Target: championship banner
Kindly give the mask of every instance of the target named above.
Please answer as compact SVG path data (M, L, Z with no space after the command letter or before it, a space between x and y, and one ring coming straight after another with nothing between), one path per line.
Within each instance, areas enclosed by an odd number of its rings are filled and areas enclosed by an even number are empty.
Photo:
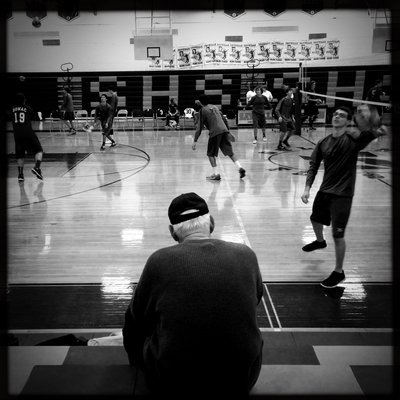
M273 62L282 62L283 60L283 55L284 43L280 41L273 41L272 44L272 52L270 56L270 61Z
M326 59L325 50L326 46L326 42L325 40L322 40L318 41L313 41L313 45L311 50L311 54L312 60L324 60Z
M257 45L256 43L252 43L248 44L244 44L243 47L244 50L242 55L242 59L244 63L246 63L251 60L254 60L255 58L256 51Z
M178 49L177 64L178 68L183 68L190 67L190 47L179 47Z
M270 61L270 57L272 50L272 42L263 42L257 44L256 53L256 57L261 63Z
M176 49L173 49L173 55L172 59L162 60L163 69L176 69Z
M229 45L226 43L222 43L224 44L216 44L216 62L220 64L228 64L228 59Z
M212 44L205 44L204 47L204 63L205 65L214 64L216 61L216 44L214 43Z
M241 57L243 49L243 46L239 44L231 44L229 45L228 58L228 63L232 65L238 65L242 64L242 57Z
M284 61L289 62L298 61L299 42L295 41L288 41L290 42L285 42L284 49Z
M203 45L199 45L195 46L191 46L190 49L190 64L195 67L198 66L203 66Z
M312 41L300 41L299 46L300 46L300 50L298 56L298 61L310 61L311 59L311 51L313 43Z
M327 42L326 55L326 59L338 59L339 57L339 51L340 41L338 40L328 40Z

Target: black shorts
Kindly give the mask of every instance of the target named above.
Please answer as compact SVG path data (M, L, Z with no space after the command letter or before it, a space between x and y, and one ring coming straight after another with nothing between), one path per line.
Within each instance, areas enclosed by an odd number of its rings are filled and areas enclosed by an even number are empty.
M43 151L41 144L37 136L33 131L29 135L23 136L14 135L15 141L15 153L17 159L24 158L25 153L36 154Z
M102 133L106 135L108 135L111 129L111 121L107 126L106 128L106 121L101 121Z
M283 119L282 122L279 123L280 127L280 131L286 133L287 131L291 131L295 129L295 128L294 124L292 120L286 121L288 120Z
M75 115L74 112L69 112L65 111L63 115L63 120L67 120L70 121L75 119Z
M231 156L233 155L233 151L231 143L228 139L226 133L222 133L215 136L211 138L209 138L207 149L207 156L211 157L215 157L219 155L218 154L219 149L221 149L222 153L226 156Z
M265 113L261 114L260 113L252 112L253 126L255 128L259 127L260 128L265 128L266 124Z
M353 198L351 197L334 195L330 193L326 193L318 191L313 204L312 213L310 217L311 220L322 224L328 226L332 223L333 236L339 238L344 236L345 229L350 216L351 207Z

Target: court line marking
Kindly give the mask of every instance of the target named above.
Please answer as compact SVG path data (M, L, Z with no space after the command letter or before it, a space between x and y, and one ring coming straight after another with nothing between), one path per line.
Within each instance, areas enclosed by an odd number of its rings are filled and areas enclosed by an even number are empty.
M85 157L84 157L80 160L77 162L65 172L62 176L64 176L78 165L87 158L91 155L91 153L87 153Z
M231 187L228 180L224 170L223 163L218 160L218 161L220 168L222 177L227 187L229 196L230 196L232 203L232 208L236 216L236 218L240 227L243 238L244 236L245 243L248 247L252 248L245 229L243 221L240 215L239 209L236 205ZM262 302L265 309L270 326L273 327L272 319L271 318L263 294L262 298Z
M271 317L270 316L265 300L264 295L262 297L262 302L266 312L270 326L272 327L270 328L274 328Z
M240 228L242 234L244 238L245 243L248 247L252 248L245 229L243 221L240 215L239 209L236 204L234 198L233 192L230 185L224 170L223 164L219 159L218 161L223 179L226 184L228 191L229 197L231 198L232 204L232 208L234 212ZM236 168L236 164L234 164L235 166Z
M54 200L58 200L64 198L70 197L95 190L112 185L113 184L129 178L134 175L140 172L147 167L151 160L150 155L143 150L129 145L121 145L133 148L145 154L148 157L132 155L133 156L140 157L146 160L145 165L135 168L133 173L127 176L108 183L103 184L95 187L86 189L73 193L66 194L64 195L42 200L15 205L7 207L5 209L10 209L19 208L30 205L42 203L46 203ZM118 154L117 152L112 154ZM92 154L94 153L89 153Z
M266 283L263 284L266 290L269 300L275 316L279 328L282 328L282 326L281 324L277 313L273 302L270 294ZM272 324L271 325L272 327Z

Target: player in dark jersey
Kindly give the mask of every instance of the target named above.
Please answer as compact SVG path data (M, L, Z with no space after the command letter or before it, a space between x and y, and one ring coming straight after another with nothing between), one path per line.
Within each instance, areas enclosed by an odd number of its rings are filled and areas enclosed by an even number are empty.
M110 131L109 135L113 135L114 131L113 130L113 123L114 119L117 115L118 109L118 98L117 94L114 89L114 87L110 87L108 90L109 103L112 109L112 117L109 123Z
M102 145L100 150L105 150L105 142L107 137L111 142L111 147L116 146L116 142L110 135L110 130L111 128L110 123L113 117L113 110L111 106L107 102L107 97L103 94L100 98L100 104L96 107L95 116L95 122L100 121L102 129L103 139Z
M98 122L100 122L102 130L103 136L103 141L100 149L101 151L105 150L105 142L107 137L111 142L111 147L113 147L117 144L111 135L110 130L112 127L111 123L113 116L113 110L111 106L107 102L107 97L104 93L100 97L100 104L96 107L94 121L92 125L84 126L83 130L90 133Z
M18 167L18 181L23 182L24 178L23 170L24 164L24 158L27 151L35 155L35 165L32 169L32 172L38 179L43 180L42 173L40 167L43 156L43 149L39 140L32 127L31 120L32 108L25 104L25 97L23 93L17 93L15 97L14 104L12 108L12 120L15 143L15 151Z
M376 123L379 119L379 114L371 115L366 122L365 117L360 111L355 117L357 124L360 128L360 132L350 132L347 127L352 119L352 113L350 109L344 106L338 108L333 114L332 121L333 133L320 140L316 145L311 155L310 164L307 174L304 192L301 197L302 201L307 205L310 194L310 190L322 161L324 165L324 174L322 182L314 200L312 211L310 218L316 238L316 240L304 246L302 250L308 252L327 247L323 232L323 225L329 226L332 221L332 233L335 246L336 264L334 270L328 278L321 282L322 287L331 288L336 286L345 279L343 264L346 247L344 236L347 223L349 219L356 179L358 153L377 137L386 134L385 128Z

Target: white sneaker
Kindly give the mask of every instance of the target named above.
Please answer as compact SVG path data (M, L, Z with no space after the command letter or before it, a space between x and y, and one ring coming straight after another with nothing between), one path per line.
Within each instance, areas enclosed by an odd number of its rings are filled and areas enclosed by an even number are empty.
M267 138L265 137L263 137L263 141L266 142L267 142Z
M86 132L90 132L88 133L92 132L93 128L94 127L88 126L90 127L84 127L86 126L82 127L82 130Z
M255 144L257 144L257 140L255 138L252 143Z

